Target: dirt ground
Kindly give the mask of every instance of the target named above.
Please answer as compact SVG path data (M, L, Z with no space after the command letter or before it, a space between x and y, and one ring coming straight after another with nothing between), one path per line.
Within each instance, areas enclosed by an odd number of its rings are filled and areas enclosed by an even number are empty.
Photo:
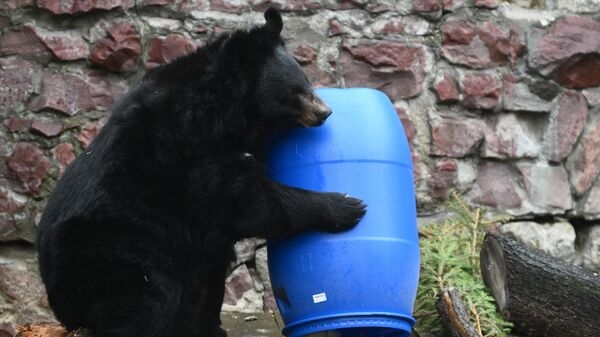
M222 313L221 318L223 327L227 332L229 337L282 337L281 329L282 329L284 325L282 320L277 313L253 313L249 314L243 313L230 313Z
M221 315L223 329L227 331L229 337L283 337L281 331L283 323L279 315L275 313L238 313L226 312ZM69 333L61 326L56 323L38 323L34 324L28 324L19 328L16 337L93 337L88 331L81 329Z

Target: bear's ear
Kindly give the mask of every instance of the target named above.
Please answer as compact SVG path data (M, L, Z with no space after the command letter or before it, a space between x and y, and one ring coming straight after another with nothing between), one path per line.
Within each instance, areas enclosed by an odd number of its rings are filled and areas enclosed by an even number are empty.
M265 11L264 16L266 20L265 28L268 33L275 38L279 36L281 32L283 27L283 23L282 18L278 10L272 7L270 7Z

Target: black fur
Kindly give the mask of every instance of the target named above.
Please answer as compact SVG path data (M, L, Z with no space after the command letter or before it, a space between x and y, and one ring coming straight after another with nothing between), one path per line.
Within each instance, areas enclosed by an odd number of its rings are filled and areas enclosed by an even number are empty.
M332 232L345 230L355 225L366 210L360 200L335 193L318 193L288 187L269 180L257 155L264 145L264 137L268 129L300 125L312 126L321 124L331 111L312 93L309 82L299 66L285 51L280 35L283 23L277 10L269 9L265 14L266 24L248 31L239 31L222 37L189 55L147 73L143 80L114 109L108 122L86 151L71 164L51 195L39 225L38 246L40 269L51 306L57 318L70 330L80 327L90 328L97 337L159 337L224 336L219 317L227 268L234 257L233 244L241 238L284 236L308 229L320 229Z

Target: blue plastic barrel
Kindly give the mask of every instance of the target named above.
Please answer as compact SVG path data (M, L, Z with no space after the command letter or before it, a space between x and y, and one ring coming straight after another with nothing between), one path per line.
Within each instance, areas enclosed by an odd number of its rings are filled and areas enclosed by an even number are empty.
M344 89L317 89L317 93L334 111L323 126L312 128L295 128L275 135L270 143L267 160L271 177L285 184L305 189L345 193L364 200L368 206L366 215L356 227L349 231L337 234L310 232L284 239L268 240L269 272L279 310L285 323L284 334L289 337L297 337L314 334L343 337L378 337L385 336L408 337L415 322L412 313L417 288L419 271L419 251L411 155L404 131L395 109L386 95L376 90L360 88Z

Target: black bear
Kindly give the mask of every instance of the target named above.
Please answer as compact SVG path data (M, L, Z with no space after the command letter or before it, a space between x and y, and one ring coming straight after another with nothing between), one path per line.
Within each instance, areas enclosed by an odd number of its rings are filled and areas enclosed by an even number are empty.
M309 229L337 232L349 229L364 215L366 208L362 201L339 193L321 193L288 187L269 179L259 158L269 129L321 125L332 111L314 94L302 69L286 51L280 34L283 24L280 14L272 8L265 12L266 25L223 35L192 53L148 72L114 109L107 123L92 143L67 169L50 197L40 222L37 242L40 270L50 304L58 320L70 330L80 327L91 329L96 337L199 337L224 336L219 319L227 270L234 257L233 245L238 240L249 237L278 237Z

